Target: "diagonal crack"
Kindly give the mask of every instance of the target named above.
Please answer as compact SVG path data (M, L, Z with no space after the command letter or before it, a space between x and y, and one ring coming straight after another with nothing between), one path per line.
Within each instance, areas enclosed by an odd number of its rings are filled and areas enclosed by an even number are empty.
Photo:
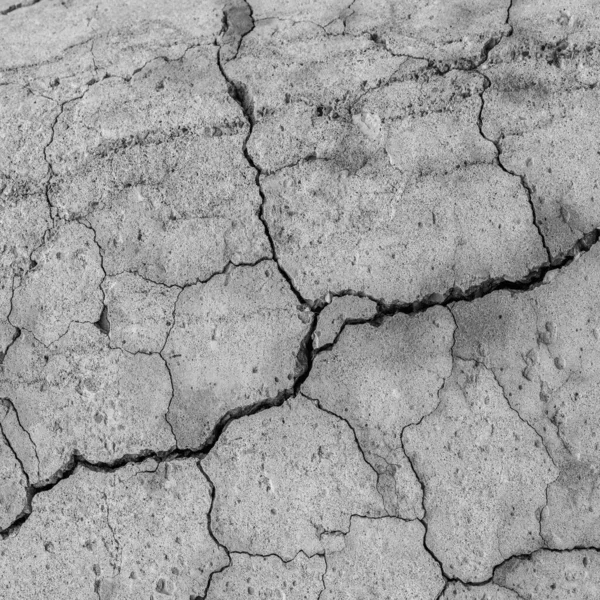
M30 7L41 1L39 0L25 0L15 4L13 4L2 10L0 10L0 15L7 15L17 10Z
M276 248L264 213L266 201L266 197L261 185L262 169L253 159L248 149L248 143L251 136L256 122L255 120L253 104L247 89L243 83L235 81L227 75L224 65L224 61L221 56L223 48L222 46L218 49L217 58L218 67L227 84L229 94L239 105L248 124L248 133L243 143L243 154L250 167L255 171L255 181L261 200L258 216L262 224L271 249L272 256L281 274L300 303L304 305L310 304L303 297L295 285L293 280L283 267L277 255ZM254 28L255 23L252 8L248 5L250 9L249 19L252 19L253 27L246 34L250 33ZM225 15L223 24L227 25L227 20Z
M484 132L483 127L483 114L485 107L485 91L491 87L492 83L489 77L485 74L480 73L484 80L483 88L479 94L481 103L477 123L480 136L485 140L493 144L496 153L495 162L500 169L509 175L518 178L526 193L532 216L532 221L538 233L547 256L549 262L552 262L552 256L544 234L538 222L535 206L533 202L533 191L524 175L520 175L506 167L502 161L502 149L499 141L488 137Z

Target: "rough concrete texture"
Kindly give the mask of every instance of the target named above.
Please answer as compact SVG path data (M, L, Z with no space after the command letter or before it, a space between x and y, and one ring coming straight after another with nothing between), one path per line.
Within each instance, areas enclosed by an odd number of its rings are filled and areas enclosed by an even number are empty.
M441 597L441 600L521 600L522 597L512 590L501 587L494 583L487 583L483 585L469 586L462 583L453 581L449 583Z
M174 324L164 351L173 382L173 398L169 408L168 418L180 448L198 448L206 444L217 422L231 410L248 408L265 399L273 399L291 387L301 369L297 351L309 331L310 317L302 309L273 262L265 261L253 267L238 267L212 278L208 283L191 286L182 291L177 303Z
M493 372L505 396L524 421L535 429L560 471L559 478L548 487L547 503L542 515L541 532L547 544L554 548L590 547L600 544L600 496L596 486L600 470L598 396L599 377L597 365L600 360L600 316L597 292L600 286L600 253L595 246L567 269L548 273L541 286L525 293L502 292L471 302L461 302L452 308L458 325L455 354L465 359L478 361Z
M444 383L438 407L418 424L407 428L404 435L405 449L424 485L428 544L435 556L439 558L448 574L464 581L484 581L492 575L494 566L508 556L532 552L542 545L539 529L539 515L546 502L546 486L559 475L542 443L541 438L510 406L493 374L483 366L456 359L451 376Z
M74 323L60 340L47 347L26 332L18 338L5 358L0 376L0 396L9 398L18 413L21 425L30 436L39 458L39 482L50 481L78 455L91 462L110 463L125 456L154 451L166 451L175 446L175 440L165 417L171 397L169 374L165 364L159 355L130 354L122 350L110 348L108 337L93 325Z
M597 554L600 550L600 336L599 14L596 0L244 0L0 0L0 598L14 599L173 600L341 600L379 598L386 600L595 600L600 597Z
M323 590L323 578L326 568L325 559L321 556L307 557L304 553L300 553L292 560L285 562L276 556L253 556L232 552L230 556L230 566L214 576L206 600L234 600L245 599L252 596L266 600L284 598L291 600L317 600Z
M514 591L518 598L546 600L557 600L571 597L580 600L591 600L598 597L600 590L600 558L597 550L582 550L560 553L541 550L528 559L512 559L502 566L496 573L494 577L494 582Z
M426 313L412 316L400 314L385 320L379 328L370 324L347 326L332 351L320 353L315 360L310 374L302 389L303 393L319 402L320 407L346 420L353 429L367 461L379 472L378 487L383 496L388 513L405 518L421 518L423 514L421 487L404 452L402 434L405 427L420 420L435 409L438 403L438 393L451 369L451 349L454 323L448 309L434 308Z
M437 598L444 587L444 582L439 565L427 552L422 544L425 530L422 524L416 521L405 522L394 518L372 519L353 516L349 533L344 537L343 548L333 550L327 553L327 571L324 578L324 591L321 597L325 600L354 597L359 598L377 598L388 599L395 598L421 600Z
M203 595L211 573L227 565L227 554L210 535L207 516L210 508L210 486L193 459L157 462L152 460L127 466L114 472L100 472L81 467L50 491L34 499L32 515L17 534L4 540L0 552L1 595L8 600L27 600L37 598L107 598L132 599L171 596L183 599Z
M282 406L234 423L226 430L203 463L204 469L215 486L212 526L216 536L231 550L263 555L274 553L289 561L301 550L309 556L323 551L322 533L333 531L348 532L351 514L377 516L383 511L382 501L376 490L376 474L362 458L351 429L344 421L319 409L312 401L300 396L285 402Z

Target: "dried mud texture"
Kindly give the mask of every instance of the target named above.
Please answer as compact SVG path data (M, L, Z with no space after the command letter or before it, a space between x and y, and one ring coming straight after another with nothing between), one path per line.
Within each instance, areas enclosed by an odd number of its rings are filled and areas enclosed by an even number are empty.
M454 323L448 309L436 308L424 313L412 316L400 314L385 320L378 328L370 324L347 326L333 349L317 355L310 374L302 389L303 393L319 402L320 407L346 420L352 428L366 459L379 473L378 486L385 500L386 509L390 514L411 519L423 517L422 492L421 487L404 452L402 435L405 427L419 421L434 410L438 403L438 393L451 369L451 349Z
M20 329L30 332L36 340L47 346L57 341L65 335L71 323L94 323L99 319L103 306L100 285L104 277L100 252L95 242L93 232L83 225L72 223L58 228L44 244L31 254L32 266L15 286L13 296L13 304L10 316L11 323Z
M191 49L181 61L173 62L158 58L127 81L117 78L109 78L97 84L79 102L66 104L56 124L54 138L47 151L54 173L49 198L61 217L86 219L94 229L104 258L104 267L109 276L131 271L158 283L184 285L208 279L214 272L221 271L230 263L251 263L268 255L268 242L257 214L260 200L254 181L254 174L244 158L242 146L248 133L248 126L239 107L229 95L216 63L216 47Z
M113 277L107 277L103 282L104 300L107 311L108 326L111 345L121 348L129 352L159 353L165 345L173 324L173 315L176 301L181 291L177 286L169 287L151 282L131 273L124 273Z
M210 487L193 459L158 463L151 460L113 472L101 472L79 467L71 477L34 499L34 512L16 536L6 538L0 550L0 589L5 600L28 600L41 597L91 599L118 598L123 600L167 596L186 598L202 596L211 573L227 565L227 555L209 533Z
M180 57L192 46L210 46L221 29L222 5L211 0L170 2L135 0L124 5L110 0L92 3L54 0L43 0L34 6L8 12L0 21L0 34L4 42L0 62L0 75L3 81L25 85L37 93L49 96L60 102L80 96L106 76L128 78L141 66L159 56L172 60Z
M441 600L521 600L522 597L513 591L499 586L494 583L489 583L479 586L468 586L459 582L450 582L441 597Z
M250 598L261 600L598 600L597 554L600 549L600 305L599 122L600 15L596 1L522 0L127 0L0 0L0 599L215 600Z
M367 33L394 54L424 57L446 68L472 68L485 60L487 51L512 29L507 22L511 5L510 0L484 0L475 4L466 0L426 0L419 2L408 0L358 0L350 5L351 13L345 20L345 30L352 34Z
M363 459L351 429L344 421L319 409L313 402L300 396L287 401L281 406L230 424L202 465L216 489L212 515L212 527L216 537L230 550L264 555L276 554L288 562L301 551L310 556L324 551L322 533L334 531L348 532L351 515L378 516L382 511L382 501L376 490L376 474Z

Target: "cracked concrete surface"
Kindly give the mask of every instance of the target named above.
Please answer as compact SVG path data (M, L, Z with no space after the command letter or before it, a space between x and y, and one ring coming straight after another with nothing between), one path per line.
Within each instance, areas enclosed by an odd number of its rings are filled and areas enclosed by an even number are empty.
M598 94L600 13L596 1L520 0L193 0L173 1L0 0L0 598L30 599L327 600L378 598L386 600L595 600L600 597L600 418L599 407L600 309Z

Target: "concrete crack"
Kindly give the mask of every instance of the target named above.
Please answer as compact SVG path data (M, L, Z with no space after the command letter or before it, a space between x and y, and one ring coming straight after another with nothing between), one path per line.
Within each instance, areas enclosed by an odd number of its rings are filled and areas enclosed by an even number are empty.
M477 123L480 135L483 139L493 144L496 154L495 161L497 166L503 171L509 175L518 178L524 190L525 190L532 215L532 222L537 231L547 256L549 264L552 262L552 256L544 234L539 224L533 200L533 190L527 181L526 176L517 174L506 167L503 163L501 157L502 153L502 149L499 141L488 137L484 132L483 127L483 112L485 108L485 91L491 87L492 83L489 77L485 74L479 73L484 78L484 85L482 90L479 94L481 102Z
M245 158L249 165L255 172L255 182L261 199L261 203L258 213L258 217L262 224L271 249L272 257L276 263L279 271L300 303L305 305L309 305L295 285L293 280L283 267L277 256L275 244L264 214L264 209L266 201L266 197L261 185L260 179L262 174L262 170L252 157L248 149L248 142L252 134L255 124L254 109L250 95L244 84L234 81L227 75L221 55L223 46L218 49L217 57L218 67L223 77L227 83L230 96L238 103L249 126L248 133L243 143L242 149ZM250 17L254 25L254 19L252 11L250 10Z
M25 1L10 5L6 8L0 11L0 15L6 15L20 9L31 7L41 1L39 0L23 0Z

